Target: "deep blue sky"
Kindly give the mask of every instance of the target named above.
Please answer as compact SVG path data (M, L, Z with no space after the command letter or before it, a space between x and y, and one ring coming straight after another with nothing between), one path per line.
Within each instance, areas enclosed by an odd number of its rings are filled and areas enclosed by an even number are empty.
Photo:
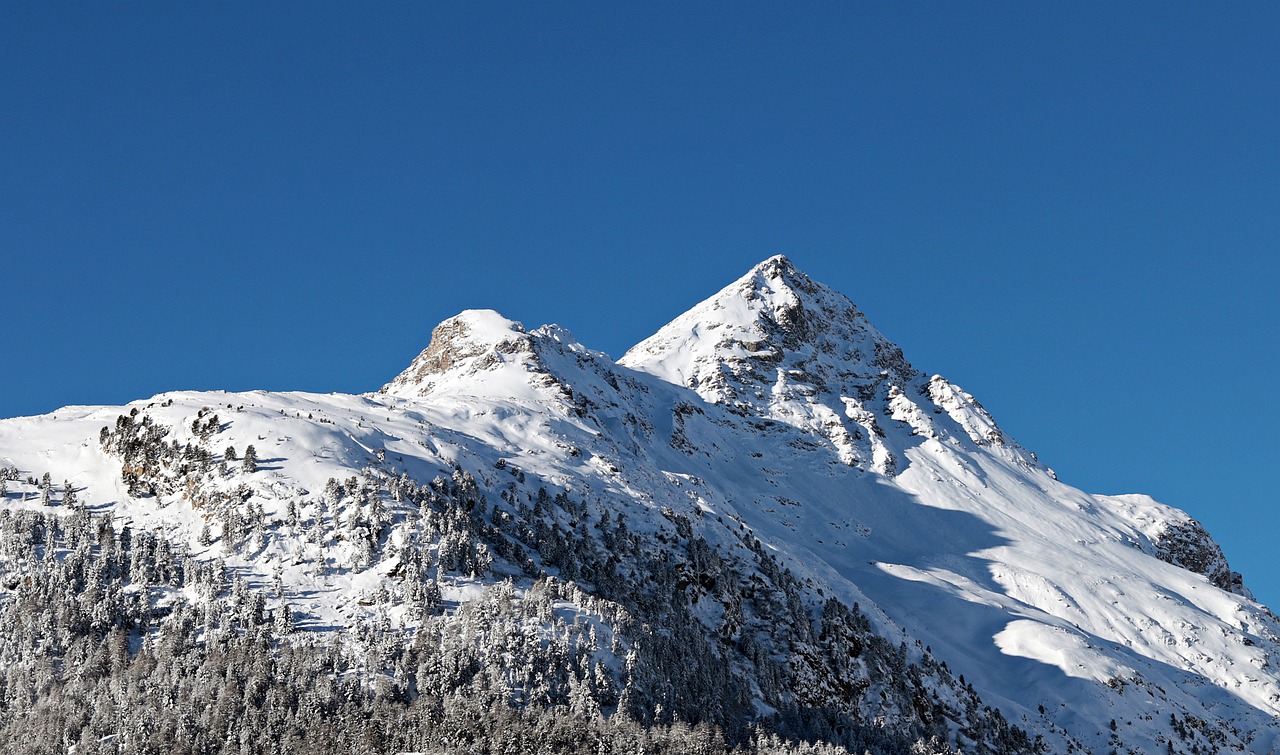
M1266 603L1280 606L1275 389L1280 247L1280 7L1273 3L1103 3L713 4L395 4L67 3L5 3L0 26L0 416L41 413L69 403L120 403L174 388L370 391L391 378L426 344L432 326L465 307L492 307L531 326L558 321L589 345L616 355L765 257L783 251L812 276L851 296L919 368L944 374L977 395L1006 428L1074 484L1094 492L1148 492L1204 520Z

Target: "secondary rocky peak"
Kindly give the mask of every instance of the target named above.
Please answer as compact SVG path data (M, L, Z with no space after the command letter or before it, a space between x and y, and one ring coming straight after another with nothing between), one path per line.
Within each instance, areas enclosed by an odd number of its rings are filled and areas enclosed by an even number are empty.
M545 325L532 330L491 310L468 310L444 321L434 329L430 343L403 372L380 390L382 394L405 398L424 398L467 401L480 398L502 402L536 403L546 407L558 406L560 411L580 413L582 400L573 387L589 379L587 375L602 365L612 365L612 360L598 352L592 352L577 342L569 331L556 325Z
M494 370L508 364L524 365L535 356L532 338L520 323L506 318L495 311L485 310L467 310L442 322L433 329L429 344L402 373L381 389L380 393L403 396L418 396L427 394L448 375L473 376L481 372Z

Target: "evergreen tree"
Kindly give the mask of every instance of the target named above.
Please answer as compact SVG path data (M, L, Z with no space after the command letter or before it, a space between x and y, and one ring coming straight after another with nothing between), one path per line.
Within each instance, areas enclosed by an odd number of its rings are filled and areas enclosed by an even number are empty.
M251 444L246 447L242 463L242 470L247 473L253 473L257 471L257 466L258 460L255 447Z
M273 628L277 637L285 637L291 634L294 630L294 621L291 607L286 603L281 603L273 613Z

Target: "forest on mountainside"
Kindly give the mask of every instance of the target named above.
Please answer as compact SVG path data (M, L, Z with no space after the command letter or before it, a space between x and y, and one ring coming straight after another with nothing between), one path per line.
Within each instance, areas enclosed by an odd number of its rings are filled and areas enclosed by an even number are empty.
M373 617L336 631L308 630L279 588L250 584L221 560L199 560L160 533L136 529L80 503L72 489L29 474L43 505L0 510L0 746L29 752L157 752L240 753L298 752L578 752L947 753L959 742L967 752L1034 752L1038 747L926 652L878 637L857 608L830 598L819 605L754 536L742 531L739 556L730 558L708 545L681 515L668 511L668 531L652 541L629 531L626 519L590 502L523 484L521 470L500 469L512 479L492 504L472 475L458 468L422 483L373 465L347 480L331 480L315 508L291 506L286 519L267 521L251 496L205 495L200 509L231 548L251 556L273 538L328 539L335 524L359 554L354 571L394 562L394 578L366 597ZM143 496L162 489L199 491L229 461L196 445L167 442L168 430L149 418L122 416L98 438L103 449L120 463L122 481ZM442 587L461 577L487 584L476 598L460 604L442 600ZM412 606L416 622L390 621L391 605Z

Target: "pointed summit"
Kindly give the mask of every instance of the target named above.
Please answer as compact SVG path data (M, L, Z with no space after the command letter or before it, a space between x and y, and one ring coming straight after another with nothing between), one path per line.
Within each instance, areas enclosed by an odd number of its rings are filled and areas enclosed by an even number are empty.
M748 273L682 315L625 354L619 363L695 389L708 401L724 404L740 413L780 420L807 430L835 446L848 463L888 472L893 468L890 452L879 447L875 415L862 405L877 398L885 402L890 391L902 389L919 378L898 347L882 336L848 298L811 279L780 254L755 265Z
M792 374L800 367L838 367L840 372L855 374L866 380L904 384L917 376L897 347L882 336L848 298L811 279L782 254L768 258L711 297L682 314L651 337L632 348L619 361L623 364L699 390L708 400L732 403L739 398L736 388L770 386L776 382L778 369L786 362ZM731 377L754 378L751 386L733 386Z
M757 289L768 291L786 289L811 294L825 288L796 267L786 255L778 254L764 260L756 265L734 284L741 284L751 281Z
M764 260L753 267L749 274L772 276L804 274L798 270L786 255L778 254Z

